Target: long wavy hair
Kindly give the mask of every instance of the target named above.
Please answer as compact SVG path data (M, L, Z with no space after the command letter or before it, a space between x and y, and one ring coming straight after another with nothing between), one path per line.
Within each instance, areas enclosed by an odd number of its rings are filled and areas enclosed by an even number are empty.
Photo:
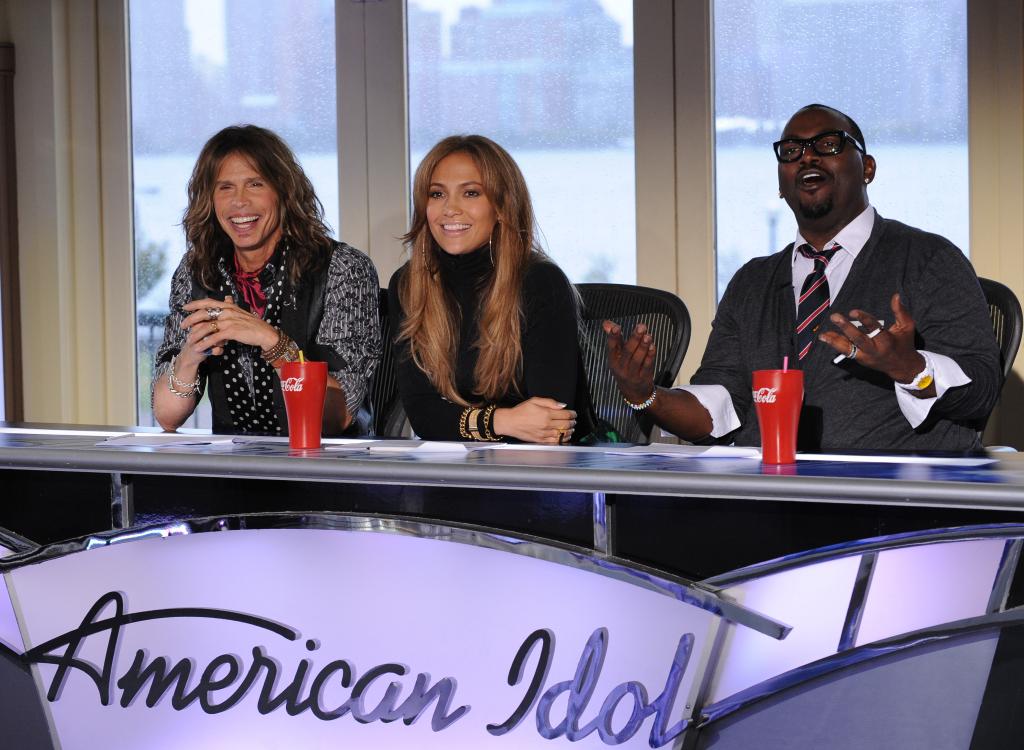
M431 234L426 212L433 172L442 160L453 153L464 153L471 157L480 172L484 194L493 206L497 219L489 244L495 269L480 291L479 322L473 345L479 352L474 372L475 393L484 401L496 402L513 390L522 369L522 283L529 264L546 258L536 240L534 214L526 182L516 162L501 146L481 135L457 135L444 138L429 151L416 170L413 188L413 213L410 231L402 238L410 254L398 290L405 317L396 339L408 341L413 361L429 378L436 389L449 401L465 406L470 405L458 393L455 382L455 368L460 326L460 310L443 286L437 261L442 251Z
M189 268L193 276L209 289L219 284L218 258L232 258L233 244L221 227L216 216L213 197L215 182L223 160L229 155L237 154L248 160L253 168L273 187L278 197L283 240L288 241L287 270L292 283L297 285L303 273L317 265L334 245L323 217L323 207L312 185L288 145L273 131L254 125L239 125L224 128L206 142L197 160L188 184L188 205L183 217Z

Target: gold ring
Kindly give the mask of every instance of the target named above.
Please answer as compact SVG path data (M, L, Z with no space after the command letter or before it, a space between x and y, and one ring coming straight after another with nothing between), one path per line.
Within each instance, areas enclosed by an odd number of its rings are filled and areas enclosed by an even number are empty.
M212 329L212 333L218 333L219 331L219 326L216 320L217 319L215 319L211 321Z
M567 433L565 430L560 429L558 432L559 432L558 444L562 445L566 437Z

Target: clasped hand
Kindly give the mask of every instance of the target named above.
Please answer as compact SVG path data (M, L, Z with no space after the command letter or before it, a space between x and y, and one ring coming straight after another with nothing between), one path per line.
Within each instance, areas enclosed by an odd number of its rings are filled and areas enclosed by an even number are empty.
M848 358L853 353L853 359L859 365L882 372L898 383L909 383L925 368L925 360L915 347L915 323L909 311L903 306L898 293L891 298L891 306L894 316L894 323L887 328L883 327L875 317L862 310L852 309L847 317L835 312L829 317L839 330L821 333L817 338ZM862 324L860 328L852 324L851 319Z
M182 354L188 354L189 359L201 360L207 356L223 354L225 344L228 340L268 349L278 341L278 334L275 328L260 318L237 306L230 295L223 301L208 298L191 301L182 307L187 314L179 326L188 332Z
M570 441L576 422L576 412L566 408L566 404L544 397L532 397L510 408L496 409L494 416L494 429L498 434L516 438L525 442L551 444L564 444Z

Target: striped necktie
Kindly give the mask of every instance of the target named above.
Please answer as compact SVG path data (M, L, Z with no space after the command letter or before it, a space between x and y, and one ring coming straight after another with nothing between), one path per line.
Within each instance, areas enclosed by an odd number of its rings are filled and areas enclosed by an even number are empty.
M815 339L816 333L830 306L830 293L825 271L831 259L840 246L836 245L820 253L807 243L798 247L800 254L814 262L814 268L807 276L802 286L797 309L797 325L796 329L798 358L802 360L808 353Z

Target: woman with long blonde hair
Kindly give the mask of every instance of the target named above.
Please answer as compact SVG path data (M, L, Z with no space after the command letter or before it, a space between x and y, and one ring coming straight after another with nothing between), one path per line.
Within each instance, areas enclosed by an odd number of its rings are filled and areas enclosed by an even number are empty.
M535 443L566 443L588 431L576 429L577 413L586 414L586 388L578 350L576 293L562 271L541 251L536 240L534 215L527 186L519 167L503 147L480 135L446 137L426 154L415 174L412 226L404 238L410 258L392 277L389 287L389 307L395 339L398 385L404 407L416 434L427 439L476 440L516 440Z

